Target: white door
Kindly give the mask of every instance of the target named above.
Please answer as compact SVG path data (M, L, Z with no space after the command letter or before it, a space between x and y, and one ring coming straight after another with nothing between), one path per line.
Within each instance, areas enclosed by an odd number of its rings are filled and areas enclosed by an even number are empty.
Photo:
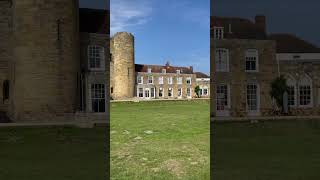
M145 97L146 99L150 99L150 90L151 89L147 88L145 90Z

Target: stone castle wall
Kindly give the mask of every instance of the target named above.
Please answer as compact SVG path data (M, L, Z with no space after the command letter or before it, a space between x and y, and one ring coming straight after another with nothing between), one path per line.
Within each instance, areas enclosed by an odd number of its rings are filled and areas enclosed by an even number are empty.
M111 70L112 74L112 87L113 94L112 92L113 99L120 99L133 98L135 93L134 86L135 88L135 75L134 44L134 37L131 33L121 32L116 34L112 38L111 43L112 65L113 69Z
M13 20L13 36L14 40L13 51L13 59L10 65L11 98L10 102L9 115L11 119L20 120L41 120L43 115L67 113L72 113L76 111L77 95L77 77L80 69L79 64L79 37L78 14L79 8L77 0L56 0L48 1L42 0L38 1L28 0L18 0L13 3L13 13L15 18Z
M3 94L3 84L5 80L8 80L8 75L9 63L12 59L12 47L13 49L12 42L12 11L12 5L10 1L0 1L0 92L1 90L0 97L0 111L3 112L7 112L8 108L8 100L4 99Z

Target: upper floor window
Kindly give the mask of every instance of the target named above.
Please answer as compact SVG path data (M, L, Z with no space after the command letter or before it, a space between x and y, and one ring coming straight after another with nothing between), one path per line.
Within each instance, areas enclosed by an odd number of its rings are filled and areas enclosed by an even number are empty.
M258 51L254 49L250 49L246 51L245 60L246 69L244 69L248 72L258 72Z
M151 68L148 68L147 72L150 73L152 72Z
M139 84L143 84L143 77L142 76L138 76L137 79L137 83Z
M219 48L215 50L215 63L216 71L219 72L228 72L229 70L229 51L227 49Z
M162 69L162 73L166 74L164 73L166 73L166 69Z
M149 76L148 79L148 84L153 84L153 76Z
M104 48L100 46L92 45L91 44L88 48L88 59L89 69L94 70L103 70L105 69L104 56L105 58L104 52Z
M191 77L187 77L189 78L186 78L186 82L187 84L191 84Z
M163 77L161 77L163 76L159 77L159 84L163 84Z
M172 77L168 77L168 84L172 84L173 82Z
M182 84L182 77L177 77L177 84Z
M214 27L214 39L223 39L224 37L224 28L222 27Z

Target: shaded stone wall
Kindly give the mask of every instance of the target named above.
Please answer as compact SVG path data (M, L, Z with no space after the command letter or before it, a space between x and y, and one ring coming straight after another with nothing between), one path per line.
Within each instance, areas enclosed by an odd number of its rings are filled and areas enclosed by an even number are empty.
M6 1L0 0L0 111L5 112L7 112L8 106L8 100L5 100L3 96L3 82L8 79L8 73L9 63L12 59L12 47L13 49L12 42L12 5L10 1L4 0Z
M113 91L112 95L113 99L120 99L133 98L135 93L134 86L135 88L135 71L134 48L134 37L132 34L125 32L121 32L114 35L111 40L111 44L112 64L113 68L112 78L112 87Z
M193 97L196 95L194 91L196 84L196 75L194 74L184 74L168 73L164 74L160 73L149 73L140 72L136 73L136 76L142 76L143 78L143 84L136 84L135 89L135 95L137 98L137 88L155 88L156 90L156 98L159 98L159 88L163 88L164 90L164 99L168 99L170 98L174 99L178 98L178 88L182 88L182 98L187 98L187 88L189 87L191 92L191 97ZM168 97L168 88L172 88L173 90L173 97ZM153 84L148 84L148 79L149 75L153 77ZM178 84L177 81L177 77L182 77L182 84ZM186 82L186 78L190 78L189 77L191 78L191 84L189 85ZM163 77L163 84L159 84L159 77ZM172 84L168 84L168 80L166 80L170 77L172 77Z
M246 85L253 82L258 84L260 87L260 115L269 115L272 108L272 100L269 94L270 90L270 84L274 78L276 78L278 74L277 70L276 55L276 47L274 41L264 40L246 40L234 39L232 40L213 40L214 44L211 48L211 68L213 79L212 77L211 96L211 106L212 116L215 116L216 110L216 85L221 84L229 84L230 88L230 96L231 100L230 115L235 117L240 116L247 116L246 101ZM229 72L215 72L214 52L214 48L225 48L229 50ZM259 72L245 72L245 53L247 49L257 49L259 53Z
M319 60L311 61L296 61L290 60L292 61L279 61L279 65L280 74L284 75L286 78L288 75L296 81L296 84L298 81L300 77L304 75L308 75L311 78L312 82L313 107L301 107L297 106L291 107L289 109L291 115L320 115L320 64ZM298 84L297 83L296 85L296 94L298 94L298 87L297 89ZM298 98L298 96L295 97Z
M91 107L90 90L90 84L105 84L106 100L106 105L107 105L106 109L109 109L108 105L109 103L109 84L110 58L109 47L110 39L109 35L105 34L83 33L81 33L81 61L82 69L84 69L85 82L84 87L84 99L85 107L84 107L86 112L90 112L92 111ZM95 71L90 71L88 68L88 46L90 45L95 45L99 46L104 47L104 51L105 55L104 59L105 61L105 67L103 70Z
M79 63L79 35L78 14L79 8L77 0L55 0L49 1L41 0L37 1L29 0L16 0L13 5L14 23L14 37L13 60L10 66L10 77L12 84L12 94L10 102L9 114L12 119L18 120L43 120L43 116L50 116L50 114L73 113L77 107L77 78L80 70Z

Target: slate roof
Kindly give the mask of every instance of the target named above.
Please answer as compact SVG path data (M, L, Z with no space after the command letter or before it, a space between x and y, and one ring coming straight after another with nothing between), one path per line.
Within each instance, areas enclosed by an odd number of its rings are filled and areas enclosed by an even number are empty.
M201 72L195 72L196 76L196 78L210 78L210 76L208 76L208 75Z
M80 32L96 33L103 34L110 34L109 25L110 27L110 11L108 10L94 9L80 8L79 11L79 24Z
M320 53L320 48L319 48L313 44L306 41L291 34L271 34L270 36L269 34L269 39L274 40L276 41L277 53Z
M177 69L178 70L182 71L179 73L184 74L193 74L193 70L192 66L188 67L184 67L172 66L168 64L163 66L161 65L153 65L139 64L135 64L135 71L138 72L148 72L148 68L151 68L151 72L154 73L162 73L162 69L166 69L166 73L177 73Z

